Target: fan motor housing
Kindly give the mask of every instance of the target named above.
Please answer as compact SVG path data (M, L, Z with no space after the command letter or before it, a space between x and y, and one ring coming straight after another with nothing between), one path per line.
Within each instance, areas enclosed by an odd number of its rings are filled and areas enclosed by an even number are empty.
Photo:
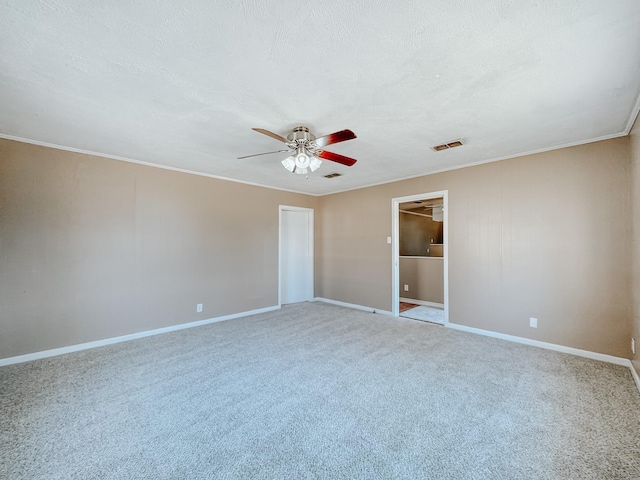
M312 134L310 132L309 128L305 126L298 126L293 129L292 133L287 136L287 139L298 144L305 144L312 141L317 138Z

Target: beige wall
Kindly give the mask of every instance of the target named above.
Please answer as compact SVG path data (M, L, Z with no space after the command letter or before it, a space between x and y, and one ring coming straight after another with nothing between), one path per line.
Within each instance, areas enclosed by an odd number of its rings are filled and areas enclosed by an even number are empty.
M385 240L391 233L391 198L444 190L449 190L450 322L628 358L630 332L639 335L639 222L632 222L630 191L633 177L633 209L640 212L639 126L631 136L317 198L19 143L0 139L0 358L91 341L275 305L277 301L278 204L316 208L316 296L391 311L391 247ZM528 316L539 317L539 329L528 328ZM204 313L195 313L195 303L204 303ZM635 282L632 296L632 269Z
M640 376L640 122L637 118L630 135L631 154L632 188L633 230L633 248L632 265L633 281L632 285L633 293L633 322L632 335L635 339L636 343L636 354L632 358L632 363Z
M443 222L434 222L431 218L424 216L399 212L399 252L400 256L442 256L442 248L437 246L433 249L433 244L438 242L442 243L442 234Z
M0 358L8 357L277 305L278 299L278 205L283 204L314 208L317 198L53 149L0 139ZM204 303L204 312L196 313L196 303Z
M317 225L322 231L323 240L317 255L317 294L323 297L384 310L392 310L392 273L391 246L385 242L391 231L391 198L449 190L449 281L450 321L459 324L622 357L629 357L629 333L631 329L631 232L629 138L625 137L523 157L322 197ZM530 329L529 316L538 317L538 329ZM360 214L365 205L368 215Z
M399 287L400 297L442 304L444 303L444 276L443 265L444 261L442 257L399 257ZM404 291L404 285L408 285L409 291Z

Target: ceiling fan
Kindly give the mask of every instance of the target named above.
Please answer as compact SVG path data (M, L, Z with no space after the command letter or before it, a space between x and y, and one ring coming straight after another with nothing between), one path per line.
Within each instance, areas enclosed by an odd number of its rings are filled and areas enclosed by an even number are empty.
M261 153L237 158L242 159L262 155L284 152L291 153L288 157L282 161L283 166L292 173L307 174L310 168L313 173L321 164L323 159L339 163L346 166L352 166L358 160L338 154L324 150L322 147L356 138L356 136L352 131L347 129L317 138L311 133L307 126L296 126L286 138L265 129L253 128L253 130L283 142L289 149Z

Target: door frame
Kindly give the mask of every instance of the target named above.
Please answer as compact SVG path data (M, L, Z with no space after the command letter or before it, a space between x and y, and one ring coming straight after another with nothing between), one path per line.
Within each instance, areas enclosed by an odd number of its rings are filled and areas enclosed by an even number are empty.
M313 300L315 291L314 278L314 268L315 264L314 249L314 208L299 207L283 205L279 205L278 234L278 307L282 308L282 260L283 256L282 227L282 216L284 211L306 212L308 216L309 251L309 255L311 260L310 265L309 280L310 290L309 301Z
M399 279L399 205L404 202L422 200L429 200L437 198L443 198L443 254L444 298L444 325L447 326L449 322L449 296L448 265L449 245L448 232L449 228L448 205L448 190L439 191L394 198L392 198L392 307L392 313L394 317L399 317L399 300L400 296Z

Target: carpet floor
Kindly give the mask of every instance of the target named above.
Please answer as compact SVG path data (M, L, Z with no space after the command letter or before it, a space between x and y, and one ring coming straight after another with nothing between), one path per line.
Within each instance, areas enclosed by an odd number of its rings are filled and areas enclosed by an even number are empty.
M444 328L423 322L378 315L327 304L309 303L285 306L281 310L84 351L0 368L0 479L385 479L640 479L640 397L628 368Z

